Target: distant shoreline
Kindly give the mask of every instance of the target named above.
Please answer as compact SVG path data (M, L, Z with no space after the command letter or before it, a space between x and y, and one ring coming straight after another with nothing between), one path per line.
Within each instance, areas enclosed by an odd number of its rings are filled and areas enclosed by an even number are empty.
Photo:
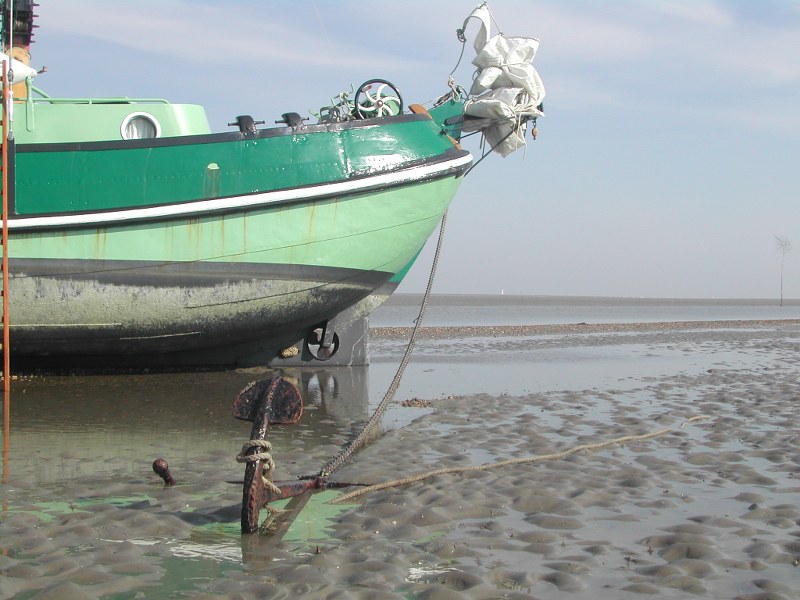
M430 295L429 302L433 305L481 305L488 301L494 304L513 304L549 306L565 304L573 305L671 306L772 306L779 308L779 298L711 298L665 297L607 296L500 294L446 294L438 293ZM419 305L425 294L419 293L394 293L384 304L390 306L398 306ZM783 298L783 306L800 306L800 299Z
M544 335L596 333L615 333L690 330L739 329L774 327L787 327L800 326L800 319L772 319L768 320L726 320L624 323L586 323L531 325L489 325L467 326L421 326L416 335L423 339L467 337L514 337ZM379 326L369 328L370 333L374 338L389 339L401 339L410 337L414 327Z

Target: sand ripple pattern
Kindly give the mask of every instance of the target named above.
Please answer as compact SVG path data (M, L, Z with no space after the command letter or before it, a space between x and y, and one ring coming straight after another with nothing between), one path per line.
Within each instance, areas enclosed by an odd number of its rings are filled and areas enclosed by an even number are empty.
M8 510L0 513L0 597L77 599L110 597L273 598L567 599L712 598L790 600L800 597L800 334L796 325L766 323L737 328L677 328L652 334L633 331L591 337L562 331L558 339L527 333L490 343L539 348L541 358L554 346L589 344L624 355L631 375L611 384L569 386L527 393L443 395L428 398L431 408L406 408L420 415L409 424L387 432L336 474L338 479L375 483L433 468L471 465L560 451L578 445L675 426L700 413L709 417L663 436L535 464L455 475L445 474L420 483L366 495L335 516L324 531L304 540L272 544L264 537L241 540L230 524L238 521L238 488L224 484L237 444L226 440L211 442L176 471L189 483L162 490L146 474L121 474L114 483L85 477L52 484L31 478L13 481L0 489ZM304 452L301 438L274 441L280 469L306 473L329 457L357 424L352 422L324 444ZM644 350L653 361L666 351L697 358L699 366L639 374ZM281 443L299 446L297 464L280 464ZM517 374L532 379L552 364L530 360ZM483 368L490 378L493 364L478 357L464 368ZM474 348L474 340L462 333L448 341ZM62 510L41 511L44 499L63 503ZM390 339L376 353L393 353ZM69 506L92 496L97 502Z

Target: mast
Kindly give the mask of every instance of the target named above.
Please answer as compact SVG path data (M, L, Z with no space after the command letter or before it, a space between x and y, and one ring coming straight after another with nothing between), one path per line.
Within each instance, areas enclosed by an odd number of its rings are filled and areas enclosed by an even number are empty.
M0 38L3 50L10 59L2 61L2 117L0 147L0 203L1 221L0 246L2 250L2 260L0 264L0 296L2 300L2 368L5 397L5 416L7 420L8 396L10 389L10 319L9 274L8 270L9 256L8 221L9 201L13 193L14 182L9 170L14 160L13 145L13 111L15 91L20 98L27 98L27 84L23 82L14 86L10 76L14 59L26 65L30 65L30 46L32 39L35 1L27 0L0 0Z
M39 5L32 0L0 0L2 8L2 49L8 56L26 65L30 65L31 59L30 46L33 41L33 31L37 26L34 22L37 16L33 11ZM27 97L28 92L26 83L24 81L13 86L12 91L14 98L23 99Z
M0 297L2 301L2 367L4 394L4 422L8 421L8 407L10 387L10 338L8 276L8 206L9 184L8 170L9 164L9 140L11 136L10 121L13 94L9 84L9 76L10 60L2 59L2 122L0 128L2 135L0 142L0 205L1 219L0 247L2 251L2 258L0 264ZM13 39L13 1L3 2L2 25L2 48L4 52L11 46ZM4 440L8 438L6 433Z
M9 175L8 171L9 165L11 137L10 125L10 107L12 100L11 90L9 84L8 71L9 65L8 61L2 60L2 140L0 140L0 169L2 170L0 184L0 209L2 213L2 231L1 235L2 259L0 266L2 281L0 292L2 299L2 334L3 384L6 399L10 390L10 338L8 274L8 217ZM4 414L7 420L7 400Z

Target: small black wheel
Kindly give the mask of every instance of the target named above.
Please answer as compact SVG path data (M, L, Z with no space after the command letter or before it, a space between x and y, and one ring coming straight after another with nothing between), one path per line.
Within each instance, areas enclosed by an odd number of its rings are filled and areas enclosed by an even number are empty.
M364 83L359 87L354 100L356 116L361 119L392 116L396 116L403 113L403 103L402 98L398 90L391 82L381 79L373 79Z
M332 337L330 346L322 346L322 340L323 332L322 328L317 328L309 334L305 341L306 348L312 357L319 361L326 361L333 357L338 350L340 342L338 334L334 332Z

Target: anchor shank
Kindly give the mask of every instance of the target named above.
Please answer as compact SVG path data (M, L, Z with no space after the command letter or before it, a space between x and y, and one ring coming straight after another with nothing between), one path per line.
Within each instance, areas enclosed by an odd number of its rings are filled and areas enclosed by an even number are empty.
M234 405L234 415L240 418L252 419L253 423L250 436L250 440L264 440L270 424L279 423L283 424L296 423L302 413L302 397L296 387L284 378L277 377L272 379L256 383L241 393ZM260 510L269 502L302 494L321 485L319 481L284 482L278 485L279 493L272 486L270 465L265 465L266 459L259 459L247 463L245 468L241 520L242 533L251 533L258 530ZM264 450L256 446L250 446L243 455L252 456Z
M271 494L263 480L263 465L260 459L246 464L244 481L241 520L242 533L251 533L258 530L260 509L270 501ZM261 440L265 439L269 424L269 415L271 411L274 393L280 380L274 379L270 383L257 408L250 436L250 440ZM256 447L252 447L244 455L249 456L255 454L260 450Z

